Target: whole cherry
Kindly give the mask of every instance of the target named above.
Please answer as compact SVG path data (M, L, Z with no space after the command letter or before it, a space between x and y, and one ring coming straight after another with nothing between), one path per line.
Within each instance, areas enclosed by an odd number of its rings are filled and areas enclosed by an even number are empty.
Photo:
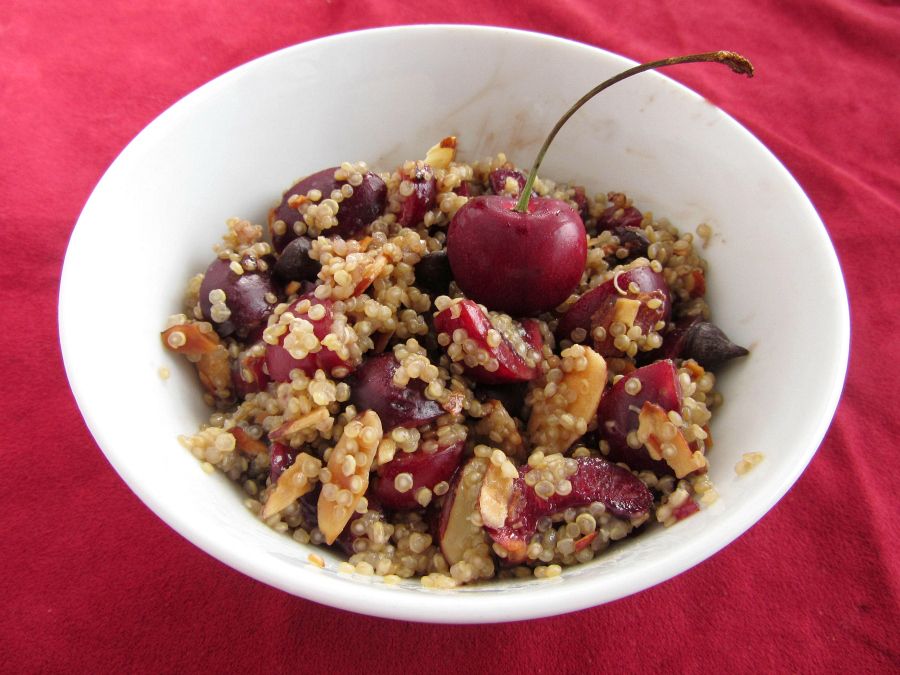
M567 202L541 197L531 198L538 169L549 146L565 122L592 97L617 82L647 70L689 62L716 62L726 64L736 73L752 76L754 67L743 57L728 50L663 59L635 66L599 84L575 103L555 125L539 150L518 199L501 195L484 195L473 197L456 212L448 230L447 253L456 283L466 295L489 308L517 316L534 315L554 309L569 297L580 283L586 260L586 231L581 217Z
M578 285L585 265L587 249L586 232L579 214L564 201L541 198L527 200L524 211L516 209L516 198L497 195L485 195L471 199L459 210L450 224L447 242L447 254L456 282L465 295L492 309L518 316L535 315L554 308L563 302Z

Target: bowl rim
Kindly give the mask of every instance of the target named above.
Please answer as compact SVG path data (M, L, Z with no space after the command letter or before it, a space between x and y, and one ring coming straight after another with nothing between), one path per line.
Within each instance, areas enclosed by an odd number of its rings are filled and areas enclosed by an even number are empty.
M156 499L109 444L102 420L90 406L76 367L78 352L73 329L77 319L68 313L75 299L71 291L76 273L73 251L77 251L79 228L94 202L101 199L109 174L189 111L193 104L230 85L232 81L290 53L373 35L395 37L426 31L451 31L543 41L602 54L629 67L637 62L600 47L539 32L491 26L437 23L394 26L342 32L286 47L245 62L198 87L167 108L131 140L108 167L92 191L70 236L60 281L58 312L59 339L66 373L74 398L91 434L109 462L138 498L180 535L215 558L253 578L297 596L334 607L377 617L436 623L486 623L532 619L580 610L631 595L674 577L717 553L759 521L793 486L821 444L835 414L845 379L849 356L850 324L846 287L835 250L824 225L811 201L781 161L757 138L726 112L716 108L734 132L750 137L780 168L784 180L820 227L815 232L824 243L836 295L842 301L835 316L837 362L832 364L831 381L813 436L817 439L798 456L790 472L784 472L773 485L768 485L767 499L755 509L740 509L731 518L727 534L700 533L689 546L673 552L662 561L641 565L640 574L627 569L619 570L617 587L587 591L584 583L558 584L531 589L526 593L468 593L460 592L402 593L383 585L361 586L324 575L298 574L290 581L261 565L248 552L223 545L213 533L193 527L189 516ZM658 78L700 100L704 98L681 83L656 71L645 75Z

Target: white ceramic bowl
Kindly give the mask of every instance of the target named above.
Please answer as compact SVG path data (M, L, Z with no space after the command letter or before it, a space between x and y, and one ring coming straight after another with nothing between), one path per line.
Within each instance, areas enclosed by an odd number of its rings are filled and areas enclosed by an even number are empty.
M453 591L429 591L412 581L393 588L371 579L337 574L337 557L323 552L328 567L319 570L306 560L311 550L267 528L244 508L239 491L221 475L208 475L175 440L207 417L192 367L162 350L159 333L168 314L179 311L185 280L205 267L230 215L264 222L267 210L295 178L341 161L364 159L374 167L390 168L450 134L459 136L461 157L473 160L501 151L526 167L553 122L584 90L634 63L602 50L553 37L503 29L456 26L414 26L344 34L294 46L248 63L210 82L171 107L134 139L103 176L82 212L67 250L60 295L60 333L67 375L88 426L112 465L140 498L179 533L226 564L285 591L332 606L383 617L449 623L505 621L558 614L614 600L673 577L715 553L758 521L796 481L824 437L838 401L847 365L849 324L846 295L834 250L813 206L781 163L741 125L696 94L658 73L643 74L603 93L574 116L550 150L541 174L587 185L590 191L623 190L640 206L689 229L705 221L717 232L706 253L711 265L709 298L717 321L736 342L752 348L752 355L730 366L719 380L727 403L714 419L711 475L722 497L711 507L669 529L658 527L617 545L593 563L568 570L557 580L494 583ZM121 307L131 324L127 339L97 340L95 317L100 308ZM763 451L767 459L752 472L739 478L733 469L742 452ZM158 376L160 365L173 370L168 382Z

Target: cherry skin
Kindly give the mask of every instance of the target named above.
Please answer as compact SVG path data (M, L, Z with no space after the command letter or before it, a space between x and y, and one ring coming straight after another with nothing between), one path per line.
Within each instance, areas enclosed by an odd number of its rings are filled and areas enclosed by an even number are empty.
M580 281L586 260L587 244L584 225L578 213L565 202L544 198L531 198L525 212L516 211L516 198L497 195L484 195L471 199L457 211L449 227L447 243L447 252L454 278L464 294L491 309L505 312L515 316L529 316L553 309L567 299Z

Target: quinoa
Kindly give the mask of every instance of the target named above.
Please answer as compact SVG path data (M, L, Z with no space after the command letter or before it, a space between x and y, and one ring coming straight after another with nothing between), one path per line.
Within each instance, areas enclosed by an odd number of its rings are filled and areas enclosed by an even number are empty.
M268 228L232 217L211 267L187 282L183 310L166 321L162 344L195 364L211 414L207 423L179 440L210 472L219 470L244 489L246 507L270 527L302 544L332 547L344 553L339 572L382 577L387 584L418 576L425 587L440 589L497 578L553 578L566 567L587 562L652 520L669 526L714 502L717 494L707 474L712 411L723 402L713 373L688 356L670 355L671 375L679 392L677 408L656 406L640 368L666 359L661 350L680 320L709 320L711 312L705 298L707 267L691 235L649 212L639 212L624 193L587 194L584 188L539 177L534 183L535 196L566 201L584 220L587 255L581 280L560 307L525 320L470 302L452 279L445 258L448 228L456 212L477 194L518 194L525 176L502 154L469 164L456 159L456 140L449 137L430 150L424 160L410 160L391 171L373 172L364 162L345 163L322 175L335 189L289 190L270 214ZM602 288L613 288L610 321L596 319L560 335L561 323L581 298ZM598 471L647 501L629 510L586 496L588 471ZM611 396L629 397L633 426L617 440L604 407ZM384 187L376 209L361 226L346 229L363 196ZM668 296L647 294L631 273L639 269L663 278ZM505 373L512 358L521 378L501 394L490 383ZM531 531L514 522L516 503L535 510ZM489 328L482 335L460 326L471 311ZM667 318L641 326L637 313L667 309ZM735 469L744 474L762 458L746 454ZM702 223L695 229L703 247L711 240L712 228ZM325 567L325 558L310 552L309 563ZM208 290L212 276L229 280Z

